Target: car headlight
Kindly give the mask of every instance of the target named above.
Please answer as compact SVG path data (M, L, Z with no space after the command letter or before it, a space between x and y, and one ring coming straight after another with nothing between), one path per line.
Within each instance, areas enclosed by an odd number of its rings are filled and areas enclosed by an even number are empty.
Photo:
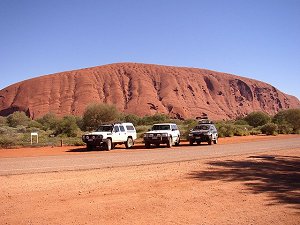
M144 138L149 136L148 135L148 134L144 134Z
M168 137L168 133L164 133L163 132L162 137Z
M153 134L149 134L149 137L153 137Z
M193 134L191 133L189 133L189 136L193 136Z

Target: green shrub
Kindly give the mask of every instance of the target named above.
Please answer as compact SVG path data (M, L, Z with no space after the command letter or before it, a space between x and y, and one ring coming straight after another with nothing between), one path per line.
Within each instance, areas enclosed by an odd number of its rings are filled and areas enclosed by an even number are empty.
M59 120L56 115L52 113L49 113L40 118L36 120L38 123L42 124L44 130L51 130L55 129L57 125Z
M216 129L217 127L219 137L230 137L234 136L235 130L234 126L233 124L217 123L216 125Z
M293 129L293 133L298 133L300 129L300 109L287 109L289 110L284 110L279 112L274 116L272 121L277 124L280 125L284 125L288 127Z
M114 105L102 104L92 104L87 107L83 115L83 129L86 130L94 130L99 127L102 123L107 123L116 122L119 117L119 113L117 109Z
M278 133L281 134L289 134L293 133L293 126L290 124L287 123L283 124L278 124Z
M126 122L130 122L134 124L135 126L138 125L141 118L139 116L132 114L123 114L120 116L120 120Z
M234 125L248 125L248 122L246 120L242 119L237 119L239 120L234 121Z
M61 135L59 134L65 135L68 137L76 137L79 129L76 122L76 118L73 116L65 116L59 121L57 126L55 129L54 134L57 135Z
M262 126L266 124L271 121L271 119L269 115L263 112L253 112L249 114L243 119L249 124L249 125L255 127Z
M250 134L249 130L251 130L251 127L243 125L234 125L234 136L246 136Z
M16 145L13 138L9 136L5 135L1 135L0 138L0 147L3 148L8 148Z
M2 116L0 116L0 126L4 126L7 125L7 118Z
M24 112L20 112L18 111L16 112L15 112L7 117L7 122L9 126L13 127L17 127L18 125L27 126L31 120L29 117L28 118Z
M272 135L278 134L277 133L278 126L274 123L268 123L266 124L261 127L261 131L263 134Z

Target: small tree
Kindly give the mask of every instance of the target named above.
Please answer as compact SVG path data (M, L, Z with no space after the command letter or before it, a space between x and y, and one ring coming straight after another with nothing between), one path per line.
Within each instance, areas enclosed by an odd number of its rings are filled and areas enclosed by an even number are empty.
M38 119L37 118L37 122L38 122L43 125L43 129L46 130L54 130L57 126L59 120L56 115L52 113L47 113L49 114L46 114L42 117Z
M24 112L16 111L18 112L15 112L7 117L7 122L9 126L13 127L17 127L18 125L27 126L31 120L29 117L28 118Z
M288 128L289 130L290 128L292 129L294 133L298 133L300 129L300 109L287 109L289 110L284 110L279 112L274 116L273 121L273 122L277 124Z
M244 119L249 125L255 127L262 126L268 123L271 119L269 115L263 112L253 112L249 114L248 114Z
M114 122L119 118L119 113L118 111L114 105L102 104L92 104L87 107L83 115L83 128L86 130L93 130L103 123Z
M264 125L261 128L261 132L264 134L271 135L275 135L277 131L278 127L276 124L272 123L268 123Z
M7 118L2 116L0 116L0 125L2 126L7 125Z
M77 135L78 129L79 129L76 122L76 118L73 116L66 116L62 118L58 123L54 133L56 135L63 134L69 137L76 137Z

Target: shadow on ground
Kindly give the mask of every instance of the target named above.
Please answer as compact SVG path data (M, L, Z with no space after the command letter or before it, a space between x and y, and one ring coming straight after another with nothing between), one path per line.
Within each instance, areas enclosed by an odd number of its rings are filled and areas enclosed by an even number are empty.
M294 208L300 209L300 157L294 156L281 156L262 155L258 156L251 156L246 159L248 160L240 161L227 160L225 161L214 161L207 163L212 166L212 169L205 171L193 172L189 175L194 178L202 181L211 180L221 180L230 182L233 181L240 181L244 183L252 193L268 193L271 199L271 204L288 204Z

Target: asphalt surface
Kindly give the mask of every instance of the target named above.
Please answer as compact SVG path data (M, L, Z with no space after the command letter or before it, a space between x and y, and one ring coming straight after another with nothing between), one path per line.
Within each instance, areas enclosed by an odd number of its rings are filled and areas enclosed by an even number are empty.
M189 161L203 159L211 159L221 157L248 154L253 154L286 149L293 149L300 148L300 138L293 138L289 139L281 139L269 141L262 141L243 143L219 145L183 146L168 148L164 147L160 148L142 149L133 149L129 150L123 149L108 151L81 152L78 154L47 156L12 158L0 158L0 176L7 175L32 173L65 171L70 171L116 167L168 163L172 162Z

